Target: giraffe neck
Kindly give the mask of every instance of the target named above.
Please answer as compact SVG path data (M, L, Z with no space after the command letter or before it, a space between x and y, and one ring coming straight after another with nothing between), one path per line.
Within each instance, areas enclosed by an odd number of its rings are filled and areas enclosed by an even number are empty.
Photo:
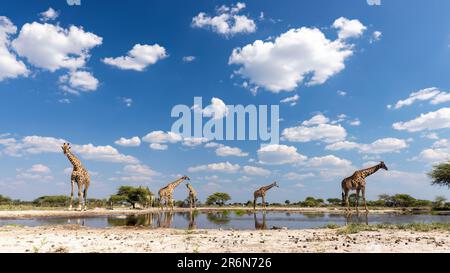
M76 168L81 167L81 163L79 159L69 151L68 151L66 155L67 155L68 160L70 161L74 168Z
M268 191L269 190L275 186L275 183L272 184L265 187L263 187L264 192L265 191Z
M367 177L377 172L381 167L380 165L376 165L376 166L363 170L362 169L362 173L364 177Z
M195 191L191 185L188 185L188 188L191 193L194 193Z
M181 178L169 184L169 188L172 190L176 188L178 186L186 179L183 178Z

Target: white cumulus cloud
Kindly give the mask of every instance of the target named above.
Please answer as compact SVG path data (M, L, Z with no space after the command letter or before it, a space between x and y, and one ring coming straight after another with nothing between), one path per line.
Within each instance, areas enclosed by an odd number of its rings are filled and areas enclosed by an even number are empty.
M40 13L41 19L41 21L48 22L46 21L51 21L57 19L59 16L59 12L50 7L49 9L44 12Z
M160 60L165 58L168 56L165 48L157 44L153 45L145 45L137 44L128 52L127 56L122 56L114 58L109 57L101 60L106 64L116 67L123 70L127 70L144 71L148 67L155 64Z
M393 128L397 130L405 130L409 132L417 132L427 130L435 130L447 128L450 128L450 108L446 107L447 108L442 108L436 111L427 113L428 114L422 114L418 117L412 120L405 122L398 122L393 124Z
M290 146L284 145L272 144L270 145L265 145L260 148L257 152L260 163L270 165L296 164L306 160L307 157L297 152L297 148Z
M345 128L340 125L328 124L330 119L321 114L315 116L309 120L303 122L301 126L287 128L283 130L282 135L284 139L293 142L302 142L321 141L329 143L340 141L344 140L347 135Z
M214 163L205 165L201 165L193 167L188 168L188 171L192 173L199 172L214 172L231 173L235 173L239 171L241 167L237 164L233 164L229 162L222 162L220 163Z
M263 87L267 90L276 93L283 91L291 91L298 87L304 81L307 76L311 76L306 83L308 85L316 85L325 83L329 78L342 71L345 67L345 60L353 54L352 46L340 39L334 41L327 39L325 35L321 30L314 28L303 27L296 29L292 29L284 33L272 40L266 41L258 40L241 48L235 48L232 53L229 59L229 65L237 65L241 67L235 73L250 81L250 82L258 87Z
M288 105L293 106L297 105L298 101L300 98L300 97L297 93L296 95L289 97L286 98L280 101L280 103L286 104L290 104Z
M141 142L140 138L136 136L129 139L123 137L116 141L115 140L115 144L120 146L127 147L136 147L140 146Z
M192 19L192 27L198 28L202 28L211 29L212 31L225 36L231 36L240 33L252 33L256 31L256 25L253 19L250 18L245 15L239 15L238 13L246 7L245 3L237 3L235 6L229 7L223 5L216 10L216 16L212 17L204 12L201 12L196 16Z
M29 71L25 65L22 61L18 60L15 54L11 52L10 47L10 36L17 32L17 28L8 18L4 16L0 16L0 81L9 78L16 78L20 76L28 76Z
M394 107L395 109L399 109L406 106L409 106L418 101L430 101L431 104L434 105L447 102L450 101L450 93L443 91L442 91L435 87L430 87L432 88L427 88L411 93L408 98L403 100L399 100L395 105Z
M342 17L339 18L334 21L333 25L333 29L334 28L338 30L338 37L341 39L356 38L360 37L367 28L367 27L363 25L360 21L355 19L352 20Z
M17 38L12 42L12 46L19 55L27 59L29 63L39 68L42 68L53 72L59 69L64 68L72 70L76 70L85 66L87 60L90 56L90 50L102 44L102 38L92 33L84 31L82 27L70 26L67 30L57 25L34 22L32 23L26 23L22 28Z
M226 105L221 99L217 98L212 98L211 103L210 105L206 107L203 111L203 115L206 117L211 117L217 120L225 117L228 115L229 111L228 107Z
M88 92L97 90L99 83L98 79L93 76L91 72L83 71L70 71L69 73L60 77L59 80L62 90L63 90L69 93L77 94L81 91L84 92Z
M243 172L248 175L253 176L269 176L271 173L271 171L263 168L251 166L244 166L243 168Z
M369 154L379 154L397 152L407 148L409 146L406 140L402 139L392 138L382 138L384 139L379 139L370 144L363 144L347 141L343 141L337 142L329 145L324 149L333 151L346 150L353 150L355 149L362 153Z
M247 157L248 155L249 154L244 152L239 148L235 147L223 146L223 145L219 147L215 150L217 156L224 157L236 156L237 157Z

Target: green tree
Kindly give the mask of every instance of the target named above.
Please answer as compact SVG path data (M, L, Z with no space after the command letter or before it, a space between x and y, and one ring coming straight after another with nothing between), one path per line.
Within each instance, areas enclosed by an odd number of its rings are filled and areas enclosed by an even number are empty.
M391 197L392 199L393 205L396 207L410 207L415 205L417 201L416 199L407 194L397 194Z
M316 199L313 197L307 197L302 203L301 201L301 205L305 207L318 207L323 205L324 201L323 199Z
M291 200L286 200L285 203L286 206L289 206L291 202L289 201Z
M338 198L330 198L326 200L328 201L327 202L331 205L336 206L340 206L342 204L342 200Z
M60 207L65 206L69 203L70 199L68 196L43 196L34 200L33 203L34 205L42 207Z
M230 194L217 192L208 197L206 203L208 205L214 205L224 206L227 201L231 200Z
M112 205L123 204L121 203L127 202L127 196L119 195L111 195L109 199L109 203Z
M144 206L146 206L150 204L151 198L153 195L151 191L148 188L144 187L139 187L125 186L121 186L118 190L117 194L110 197L110 202L115 203L120 203L125 201L131 204L133 208L136 208L136 204L140 204Z
M436 208L441 208L445 207L445 204L447 200L444 196L437 196L434 201L433 206Z
M450 187L450 161L445 163L444 163L434 166L433 169L428 175L432 180L433 178L432 185L434 185L445 186Z
M0 195L0 204L8 204L12 202L12 199L6 196Z

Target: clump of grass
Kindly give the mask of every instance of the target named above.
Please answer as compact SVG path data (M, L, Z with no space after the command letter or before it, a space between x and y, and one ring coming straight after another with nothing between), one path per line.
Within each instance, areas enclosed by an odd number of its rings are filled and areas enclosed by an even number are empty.
M357 224L351 223L353 224L349 224L341 228L337 231L337 234L342 235L353 234L365 231L378 231L378 227L373 225L369 225Z
M337 229L341 228L341 226L337 224L331 223L332 224L327 224L325 227L325 228L330 229Z
M441 231L450 231L450 223L411 223L409 224L399 224L392 227L390 228L393 228L401 230L411 230L420 232Z
M342 235L353 234L365 231L377 231L381 229L396 230L405 230L421 232L442 231L450 231L450 223L420 223L398 224L387 224L389 223L371 225L355 224L352 223L338 229L337 234Z
M3 226L7 227L25 227L23 225L14 223L9 223Z
M242 216L246 214L246 211L244 210L235 210L234 212L236 216Z

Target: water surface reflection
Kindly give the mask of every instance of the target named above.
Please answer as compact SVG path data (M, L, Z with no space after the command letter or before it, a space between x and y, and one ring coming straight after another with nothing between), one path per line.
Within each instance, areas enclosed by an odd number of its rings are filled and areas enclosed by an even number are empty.
M71 224L76 224L84 226L101 228L106 227L129 226L140 226L152 228L202 229L241 229L250 230L255 229L259 230L285 227L289 229L299 229L323 227L327 225L334 224L343 226L350 223L369 224L387 223L396 224L412 223L449 222L450 216L440 215L419 214L409 215L387 214L372 214L366 215L364 214L348 216L340 214L332 214L326 213L320 214L285 212L262 212L254 213L251 211L222 211L200 212L195 210L188 212L166 212L131 215L100 216L80 218L63 218L59 217L51 218L43 218L12 220L0 220L0 226L8 225L41 226Z

